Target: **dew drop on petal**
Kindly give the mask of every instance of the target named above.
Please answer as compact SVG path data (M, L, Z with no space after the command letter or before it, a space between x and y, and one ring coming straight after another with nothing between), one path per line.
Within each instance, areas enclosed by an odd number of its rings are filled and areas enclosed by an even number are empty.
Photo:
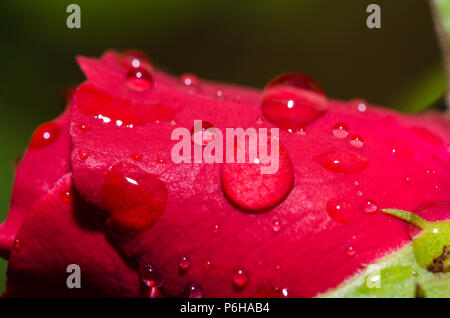
M272 223L272 230L276 233L280 231L281 229L281 224L278 220L274 220Z
M21 247L21 243L19 239L15 239L13 246L13 247L15 251L19 251Z
M150 287L160 288L163 286L164 282L163 278L161 274L152 264L146 263L140 263L139 268L139 275L142 282L145 286Z
M356 251L352 246L348 246L350 247L347 247L346 251L346 255L349 257L354 257L356 255Z
M349 223L354 217L356 212L355 209L351 203L345 200L341 199L330 199L326 205L326 209L330 217L334 220L340 223Z
M61 192L60 197L62 202L66 204L70 204L72 201L73 200L71 191L68 190L66 191Z
M85 132L90 131L92 130L92 126L90 124L86 123L80 123L78 127L79 127L80 130Z
M101 189L101 195L105 209L109 212L110 216L108 221L120 229L131 231L142 231L151 227L160 217L165 210L167 202L168 191L163 182L157 176L147 173L134 164L121 162L110 168L104 179L104 183Z
M204 268L204 269L209 271L210 269L211 271L212 265L212 261L209 260L205 263Z
M213 224L212 231L214 234L218 234L220 230L220 226L217 224L215 224L214 226Z
M184 86L191 87L197 87L199 84L199 80L196 75L195 75L191 73L185 73L180 76L180 81Z
M248 277L246 273L242 269L238 269L233 272L232 279L233 284L236 289L242 289L247 285L248 281Z
M271 287L262 287L257 290L257 291L253 298L284 298L288 297L288 292L287 288Z
M305 75L294 73L290 73L278 77L271 81L265 88L262 95L262 110L265 118L282 129L287 129L296 130L323 115L327 108L327 104L325 95L319 85L313 80Z
M187 271L189 268L191 264L191 262L189 258L185 256L184 256L180 258L178 265L179 270L183 273Z
M319 156L315 158L316 162L317 162L323 167L328 170L348 174L352 174L361 172L366 169L368 165L368 161L365 157L354 152L348 151L339 151L337 152L329 152Z
M203 298L203 292L201 288L198 284L194 283L190 283L185 289L183 293L183 296L186 298Z
M347 125L344 123L338 123L333 127L332 131L333 135L337 138L342 139L347 137L349 133L349 129Z
M138 92L144 91L150 88L153 84L153 80L150 74L143 68L132 68L127 72L126 76L126 80L127 86L131 89L135 91L140 91Z
M377 212L378 210L378 206L376 202L372 200L365 200L367 201L363 202L362 207L363 211L368 214L373 214Z
M351 138L350 143L351 145L357 148L360 148L364 146L364 140L361 136L357 135L356 135Z
M81 148L78 152L79 156L80 159L84 161L88 159L89 155L90 154L86 151L82 149Z
M133 153L131 156L134 161L138 161L139 162L143 160L143 155L140 153Z
M195 125L191 128L191 139L194 144L201 146L205 146L215 141L215 130L214 126L210 123L206 121L197 121Z
M54 142L59 135L60 131L59 127L52 123L45 123L38 127L34 133L29 146L32 149L36 149L44 147L49 145Z

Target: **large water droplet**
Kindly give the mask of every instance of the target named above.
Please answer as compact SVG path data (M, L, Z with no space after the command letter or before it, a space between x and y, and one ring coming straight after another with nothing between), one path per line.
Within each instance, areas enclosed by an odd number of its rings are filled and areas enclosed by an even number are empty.
M347 137L349 133L349 131L348 126L344 123L337 123L333 128L332 132L335 137L338 138L342 139Z
M145 286L152 288L152 287L156 288L160 288L163 286L164 282L163 278L161 274L152 264L146 263L140 263L139 266L139 275L142 282Z
M278 76L265 87L262 97L262 110L265 118L276 125L284 129L296 130L314 120L323 114L327 107L325 95L319 85L313 80L305 75L293 73Z
M45 123L38 127L34 133L29 146L32 149L36 149L44 147L49 145L54 142L59 135L60 131L60 129L55 124L51 123Z
M126 77L126 82L128 87L133 90L138 91L144 91L150 88L153 84L153 80L150 74L143 68L137 67L139 68L132 68L127 72Z
M232 279L233 284L236 289L242 289L247 285L248 281L248 277L246 273L246 272L241 269L238 269L233 272Z
M356 212L355 209L351 203L345 200L341 199L330 199L326 205L326 209L331 218L336 221L340 223L349 223L354 217Z
M184 297L189 298L203 298L203 292L201 288L198 284L194 283L190 283L185 289L183 293Z
M282 202L291 190L294 182L294 173L291 161L285 149L278 142L275 138L267 137L267 149L271 149L274 142L273 148L277 147L279 151L279 155L274 158L267 160L259 155L258 145L262 139L258 142L245 143L245 146L240 143L235 143L235 154L240 152L246 155L245 163L237 163L236 157L233 163L224 163L221 167L221 182L223 191L229 200L244 211L255 212L262 212L267 210ZM258 154L257 158L252 158L250 163L249 153Z
M215 141L215 130L214 126L210 123L206 121L196 121L195 125L191 128L191 139L194 144L201 146L205 146Z
M104 181L101 191L101 194L105 208L110 214L110 221L115 225L122 229L137 231L141 231L147 229L157 221L164 211L166 207L168 192L163 182L157 177L145 172L136 165L125 163L119 163L112 167L106 175Z
M329 152L319 156L315 159L320 165L326 169L336 172L350 174L362 172L368 165L368 160L364 157L354 152L346 151L342 151L338 152Z

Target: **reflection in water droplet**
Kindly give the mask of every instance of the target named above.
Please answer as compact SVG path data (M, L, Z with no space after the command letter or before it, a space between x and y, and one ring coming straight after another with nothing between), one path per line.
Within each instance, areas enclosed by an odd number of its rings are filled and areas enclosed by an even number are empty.
M335 137L341 139L345 138L348 136L349 132L348 126L346 124L342 123L337 123L333 128L332 132Z
M153 84L153 80L151 76L145 69L141 68L137 67L139 68L133 68L128 71L126 75L126 82L128 87L133 90L141 92L146 90L150 88Z

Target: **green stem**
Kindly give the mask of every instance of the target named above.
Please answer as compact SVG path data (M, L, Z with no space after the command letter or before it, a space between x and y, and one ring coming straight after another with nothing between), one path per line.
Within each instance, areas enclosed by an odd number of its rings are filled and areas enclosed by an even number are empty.
M389 214L407 222L412 224L421 229L423 229L427 227L429 223L420 217L410 212L404 211L405 210L393 209L383 209L382 211L385 213Z

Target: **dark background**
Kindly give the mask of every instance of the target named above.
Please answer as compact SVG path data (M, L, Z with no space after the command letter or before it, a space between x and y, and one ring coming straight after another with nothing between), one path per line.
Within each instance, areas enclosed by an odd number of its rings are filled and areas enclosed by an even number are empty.
M120 49L137 48L149 54L153 61L174 74L193 72L204 78L262 87L275 75L289 71L305 73L317 79L330 97L339 99L364 98L370 102L409 112L417 112L430 106L442 104L440 97L447 86L428 5L425 0L386 0L382 1L346 0L249 1L149 0L108 1L104 0L2 0L0 6L0 60L2 79L0 87L0 222L7 214L13 178L13 161L25 148L34 128L40 123L56 116L64 107L61 96L65 87L83 81L83 76L75 63L75 55L99 56L106 48ZM382 29L367 29L366 24L366 7L370 2L381 5ZM67 29L66 24L66 8L71 2L81 6L81 29ZM0 292L3 288L6 262L0 262Z

